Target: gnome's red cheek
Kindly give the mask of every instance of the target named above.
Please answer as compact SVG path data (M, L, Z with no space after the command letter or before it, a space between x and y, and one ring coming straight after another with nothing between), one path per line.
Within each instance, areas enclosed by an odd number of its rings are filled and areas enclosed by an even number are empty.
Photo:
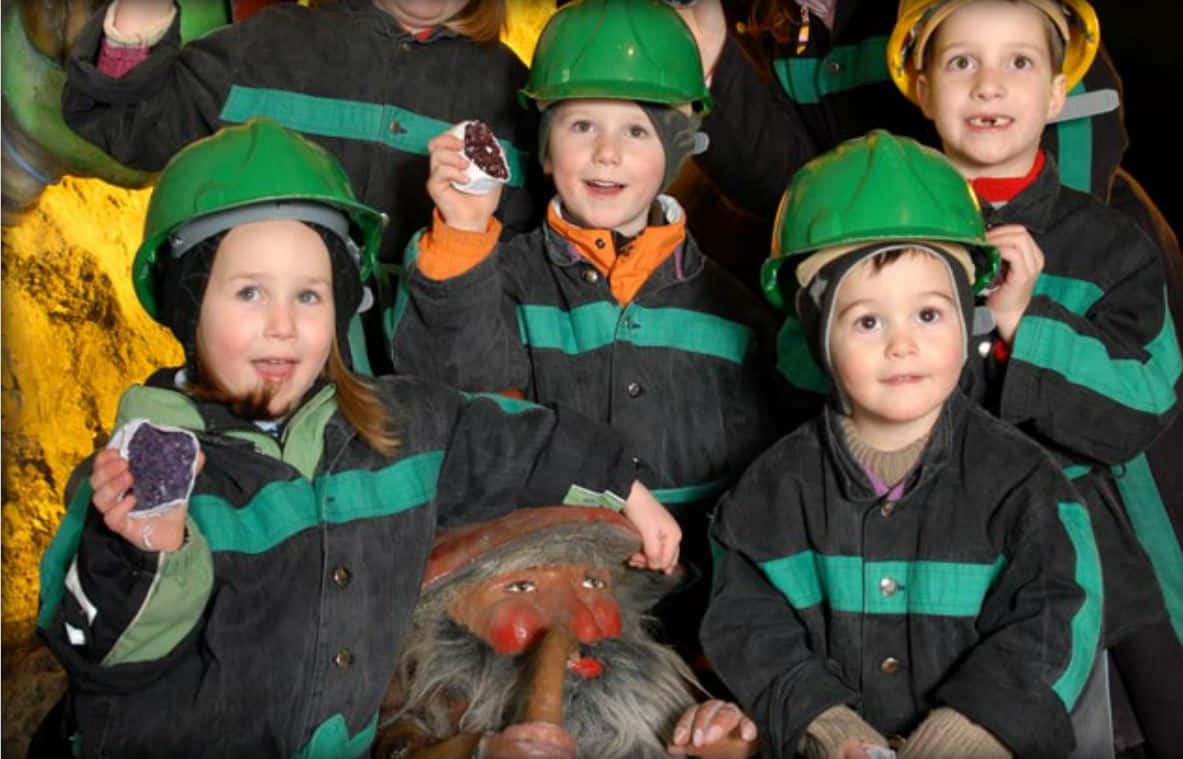
M488 643L500 654L517 654L528 649L546 628L541 615L531 604L515 603L499 604L492 614L486 630Z

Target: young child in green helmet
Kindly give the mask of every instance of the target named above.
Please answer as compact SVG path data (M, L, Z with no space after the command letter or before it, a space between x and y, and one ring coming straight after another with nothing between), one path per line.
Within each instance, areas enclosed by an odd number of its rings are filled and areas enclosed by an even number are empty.
M994 253L968 185L940 153L878 130L807 163L788 188L778 217L779 245L767 274L778 297L795 303L811 353L836 387L822 414L781 440L757 460L721 502L711 533L723 550L701 636L710 662L758 727L763 757L876 757L890 745L902 757L1067 756L1075 741L1069 714L1087 681L1099 644L1101 616L1100 566L1088 514L1053 461L1040 447L966 398L958 388L970 343L974 285L990 279Z
M689 656L697 649L696 630L706 600L707 518L718 496L780 431L773 400L779 396L773 362L775 325L761 302L701 252L687 232L685 215L675 199L661 193L690 154L701 147L697 126L710 105L693 36L672 8L659 0L582 0L560 8L540 36L524 97L541 109L539 155L557 190L542 227L498 246L497 195L474 196L455 190L469 164L458 139L444 134L431 143L432 172L427 187L437 207L433 225L413 241L393 329L395 370L436 378L466 390L509 392L533 401L561 403L622 431L658 473L654 494L674 512L684 531L683 557L700 579L666 602L662 616L667 634Z
M1153 473L1144 453L1177 419L1183 372L1179 338L1167 303L1163 255L1133 219L1066 185L1058 161L1039 146L1046 124L1057 113L1096 51L1100 37L1094 11L1086 0L953 0L904 0L888 53L896 83L934 124L946 156L971 183L982 202L989 240L1000 248L1005 274L984 302L998 327L978 344L986 409L1019 427L1054 454L1091 510L1105 567L1106 593L1105 636L1152 755L1172 755L1183 745L1183 688L1162 689L1163 677L1183 683L1183 514L1166 510L1159 482L1170 483L1178 464ZM1183 455L1175 435L1173 463Z
M642 535L644 548L629 563L669 571L676 562L679 532L675 522L636 479L637 465L616 432L576 415L458 392L416 378L359 379L343 350L345 327L362 300L362 280L374 264L383 224L382 215L355 200L343 169L329 153L267 119L228 128L179 152L165 169L150 202L144 238L133 267L137 292L148 312L171 329L184 347L186 363L129 388L120 401L117 424L142 419L195 434L199 453L192 492L164 511L139 512L150 491L133 474L173 465L160 454L106 448L78 468L66 516L43 561L39 630L68 672L71 686L65 731L83 756L362 756L373 737L380 703L393 673L436 527L483 520L521 505L558 503L576 496L583 505L620 506Z

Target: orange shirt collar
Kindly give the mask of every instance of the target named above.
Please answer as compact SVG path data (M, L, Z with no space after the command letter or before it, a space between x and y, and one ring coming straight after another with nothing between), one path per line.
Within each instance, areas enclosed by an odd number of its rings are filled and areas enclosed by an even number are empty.
M616 250L612 230L580 227L560 216L558 199L548 205L547 220L550 226L565 239L580 256L587 260L603 275L608 278L613 295L621 305L629 304L646 281L685 239L685 216L681 213L676 221L663 225L646 226L633 240L623 255Z

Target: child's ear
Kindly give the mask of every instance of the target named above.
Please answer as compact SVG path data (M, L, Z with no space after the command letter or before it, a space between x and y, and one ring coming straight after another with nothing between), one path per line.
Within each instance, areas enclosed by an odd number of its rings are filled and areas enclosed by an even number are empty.
M932 120L933 116L931 110L931 96L932 92L927 75L923 73L919 73L916 78L915 83L915 88L920 109L925 117Z
M1066 97L1066 78L1065 74L1061 73L1053 77L1047 117L1050 119L1058 115L1065 105Z
M548 150L548 154L542 161L542 167L544 174L550 176L553 172L553 166Z

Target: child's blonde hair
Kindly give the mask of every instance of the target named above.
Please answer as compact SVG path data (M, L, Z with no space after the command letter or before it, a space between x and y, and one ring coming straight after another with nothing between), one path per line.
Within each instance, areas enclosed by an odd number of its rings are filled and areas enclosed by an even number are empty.
M469 0L465 7L455 16L444 23L446 27L458 34L480 43L488 43L498 40L502 30L505 28L507 19L507 0Z

